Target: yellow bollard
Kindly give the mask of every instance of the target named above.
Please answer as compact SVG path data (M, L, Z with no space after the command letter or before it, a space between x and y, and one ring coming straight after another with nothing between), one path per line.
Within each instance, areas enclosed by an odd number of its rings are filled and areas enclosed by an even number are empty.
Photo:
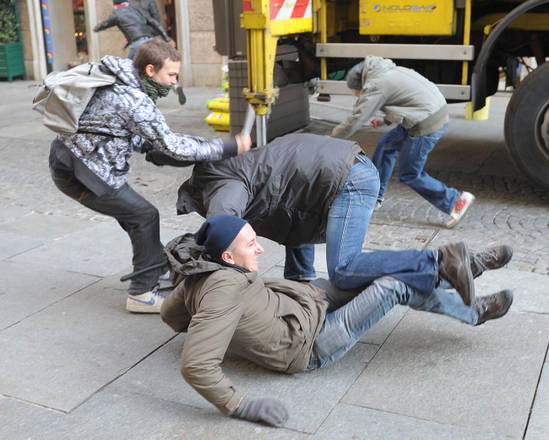
M472 110L472 102L466 102L465 107L466 115L466 119L471 120L487 120L489 116L490 101L490 97L486 97L486 103L484 107L474 112Z

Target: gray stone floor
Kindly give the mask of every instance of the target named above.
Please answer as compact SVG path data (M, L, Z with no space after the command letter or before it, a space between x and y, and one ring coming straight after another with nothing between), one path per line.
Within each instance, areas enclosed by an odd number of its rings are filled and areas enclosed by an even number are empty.
M474 193L478 199L466 218L452 231L443 227L447 218L393 178L383 208L374 214L364 249L434 248L455 240L466 240L473 249L504 242L514 247L514 258L506 268L483 275L475 284L480 295L512 287L516 299L508 316L474 329L442 317L397 307L375 326L342 361L325 370L288 376L270 372L235 357L225 361L224 370L237 386L252 396L271 396L282 400L292 414L285 428L277 429L226 418L185 383L179 373L178 359L186 335L173 333L158 317L127 314L124 309L126 286L118 278L129 271L131 254L128 238L114 221L80 206L60 194L50 181L47 164L49 144L53 137L30 107L36 84L29 81L0 82L0 328L0 439L163 439L167 438L312 439L513 439L541 440L549 438L549 378L546 357L549 339L549 193L534 187L516 170L505 149L502 130L508 95L493 97L490 121L465 121L463 104L452 104L450 128L430 156L426 170L448 184ZM197 228L203 220L197 215L177 216L174 207L178 185L190 175L190 168L156 168L135 155L130 183L160 209L163 241ZM214 132L204 123L206 100L219 93L215 89L187 89L188 103L181 108L173 94L159 103L172 129L209 137L228 135ZM348 97L335 97L330 104L311 103L312 122L305 130L324 134L348 113L352 101ZM260 262L262 273L281 277L284 258L283 246L263 239L266 251ZM385 129L363 129L355 136L369 156ZM318 275L325 277L324 246L317 246Z

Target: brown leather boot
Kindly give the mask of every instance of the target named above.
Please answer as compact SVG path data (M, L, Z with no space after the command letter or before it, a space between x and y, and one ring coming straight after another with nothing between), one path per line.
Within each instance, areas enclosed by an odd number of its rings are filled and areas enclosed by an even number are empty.
M470 254L471 268L474 279L482 274L486 270L490 270L497 269L504 266L511 260L513 253L512 247L505 245L502 245L494 247L488 248L478 252L471 252Z
M465 243L461 242L443 246L438 249L440 255L439 262L439 275L448 281L456 290L462 298L465 305L471 305L475 299L474 285L469 254Z
M476 325L482 324L488 320L500 318L507 313L513 301L513 295L511 290L503 290L494 294L476 298L473 308L478 312L478 320Z

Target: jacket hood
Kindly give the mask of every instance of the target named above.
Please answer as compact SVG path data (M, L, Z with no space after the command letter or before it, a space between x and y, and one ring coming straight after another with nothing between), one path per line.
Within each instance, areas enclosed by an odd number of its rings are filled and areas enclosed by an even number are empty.
M195 243L194 238L194 234L188 233L171 240L165 247L165 253L172 273L174 273L174 284L177 284L178 280L182 277L199 274L204 274L216 271L223 268L221 264L208 260L204 256L204 247Z
M397 67L393 61L389 59L384 58L375 56L369 56L365 58L363 70L362 75L362 79L363 85L368 80L381 75Z
M129 59L116 57L115 56L107 55L101 59L102 64L117 76L118 80L129 86L143 90L139 76L133 64L133 61Z

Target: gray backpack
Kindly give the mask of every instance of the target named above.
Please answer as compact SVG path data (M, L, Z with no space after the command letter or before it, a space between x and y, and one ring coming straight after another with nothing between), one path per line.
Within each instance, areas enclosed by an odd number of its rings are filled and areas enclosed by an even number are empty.
M95 91L99 87L112 85L116 80L116 76L105 68L99 63L89 62L61 72L53 72L47 75L34 98L32 108L42 114L44 125L56 133L65 134L71 134L78 132L78 122Z

